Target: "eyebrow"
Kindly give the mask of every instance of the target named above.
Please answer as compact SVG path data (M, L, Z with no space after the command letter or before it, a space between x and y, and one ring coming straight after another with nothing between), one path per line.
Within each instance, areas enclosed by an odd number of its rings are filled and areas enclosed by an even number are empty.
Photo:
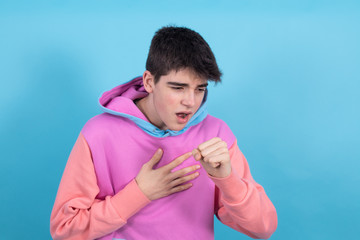
M167 82L168 85L179 86L184 87L188 87L189 85L190 84L175 82ZM208 83L204 83L206 84L201 84L196 87L207 87L208 85Z

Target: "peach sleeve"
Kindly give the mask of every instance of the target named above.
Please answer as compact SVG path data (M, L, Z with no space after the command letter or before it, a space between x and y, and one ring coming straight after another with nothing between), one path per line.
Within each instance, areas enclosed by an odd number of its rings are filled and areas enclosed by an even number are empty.
M210 177L214 182L216 186L215 193L215 213L218 219L223 223L228 226L253 238L268 239L277 228L277 214L275 208L270 200L267 196L262 186L255 182L251 175L247 161L237 145L237 141L236 140L229 150L232 167L232 172L227 178L220 178Z
M99 191L97 184L97 180L90 150L84 137L81 132L72 150L67 163L59 186L58 191L51 215L50 224L50 231L53 239L74 239L78 240L87 239L94 239L108 234L122 227L126 223L129 218L149 203L150 201L141 191L134 179L114 196L108 196L103 200L95 199Z

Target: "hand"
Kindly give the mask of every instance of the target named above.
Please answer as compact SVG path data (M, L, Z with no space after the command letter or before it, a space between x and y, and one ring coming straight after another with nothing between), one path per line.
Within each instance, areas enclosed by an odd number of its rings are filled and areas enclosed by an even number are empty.
M177 192L183 191L190 188L193 184L187 182L199 176L198 171L188 175L187 174L196 170L200 168L200 165L195 165L191 166L172 172L170 171L179 165L192 155L191 151L180 156L168 164L164 166L157 169L153 169L154 165L159 162L162 156L163 152L161 149L158 149L151 159L151 160L144 164L135 179L141 191L146 195L148 199L153 200L161 198Z
M229 176L231 173L231 168L230 155L227 146L226 142L217 137L215 137L199 145L198 148L193 150L192 153L196 161L200 161L203 167L209 175L214 177L223 178Z

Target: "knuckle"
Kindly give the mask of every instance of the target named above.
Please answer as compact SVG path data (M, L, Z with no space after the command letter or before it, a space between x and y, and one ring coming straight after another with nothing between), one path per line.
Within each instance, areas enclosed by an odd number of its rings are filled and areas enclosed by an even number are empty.
M228 151L228 149L227 148L223 148L221 152L223 153L227 153Z
M182 159L180 158L175 161L176 166L180 165L182 163Z
M175 188L175 192L177 192L182 191L186 189L186 186L184 185L180 185Z
M203 157L207 155L207 153L206 149L204 149L200 151L200 153Z
M192 171L193 171L193 167L191 166L189 167L188 167L181 169L181 173L184 175Z
M185 177L180 179L179 180L179 184L180 184L184 183L189 180Z
M196 172L190 175L188 175L188 179L186 180L191 180L197 177L198 176L198 172Z
M187 167L187 171L186 172L188 173L193 171L197 169L196 166L197 165L195 165Z
M178 172L173 172L171 173L167 176L170 181L173 181L179 178Z
M179 179L177 179L173 180L173 181L169 183L169 186L172 188L177 187L175 186L179 185L180 181Z
M189 172L188 169L189 168L185 168L180 170L179 171L179 172L182 176Z
M175 187L171 189L170 192L171 194L175 193L179 191L179 189L178 191L179 187Z
M163 175L162 180L163 183L166 183L170 181L171 179L172 178L168 175Z
M189 180L194 179L198 176L200 175L196 172L197 173L192 174L189 179Z
M172 185L176 186L180 184L182 181L182 179L181 178L177 178L172 181Z
M219 140L221 138L217 137L213 137L212 140Z

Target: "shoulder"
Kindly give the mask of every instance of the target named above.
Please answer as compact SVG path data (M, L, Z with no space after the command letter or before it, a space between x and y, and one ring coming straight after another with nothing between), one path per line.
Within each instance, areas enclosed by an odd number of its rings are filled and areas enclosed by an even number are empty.
M82 130L82 132L86 133L91 132L96 132L100 130L104 129L107 124L112 121L113 116L110 115L105 113L103 113L93 117L86 122Z
M226 123L226 122L219 118L217 118L213 116L208 114L206 118L203 121L204 127L209 128L216 130L220 133L222 132L225 133L232 133L230 128Z
M101 114L97 115L87 121L81 131L81 132L84 136L86 139L97 138L101 138L102 136L106 136L110 134L118 128L120 128L125 126L128 124L122 124L128 121L127 120L121 117L120 117L105 113Z
M221 119L220 119L208 114L206 118L203 121L203 127L208 131L214 132L214 134L218 137L219 137L226 142L227 142L229 148L234 142L235 142L236 138L230 128L226 123L226 122Z

